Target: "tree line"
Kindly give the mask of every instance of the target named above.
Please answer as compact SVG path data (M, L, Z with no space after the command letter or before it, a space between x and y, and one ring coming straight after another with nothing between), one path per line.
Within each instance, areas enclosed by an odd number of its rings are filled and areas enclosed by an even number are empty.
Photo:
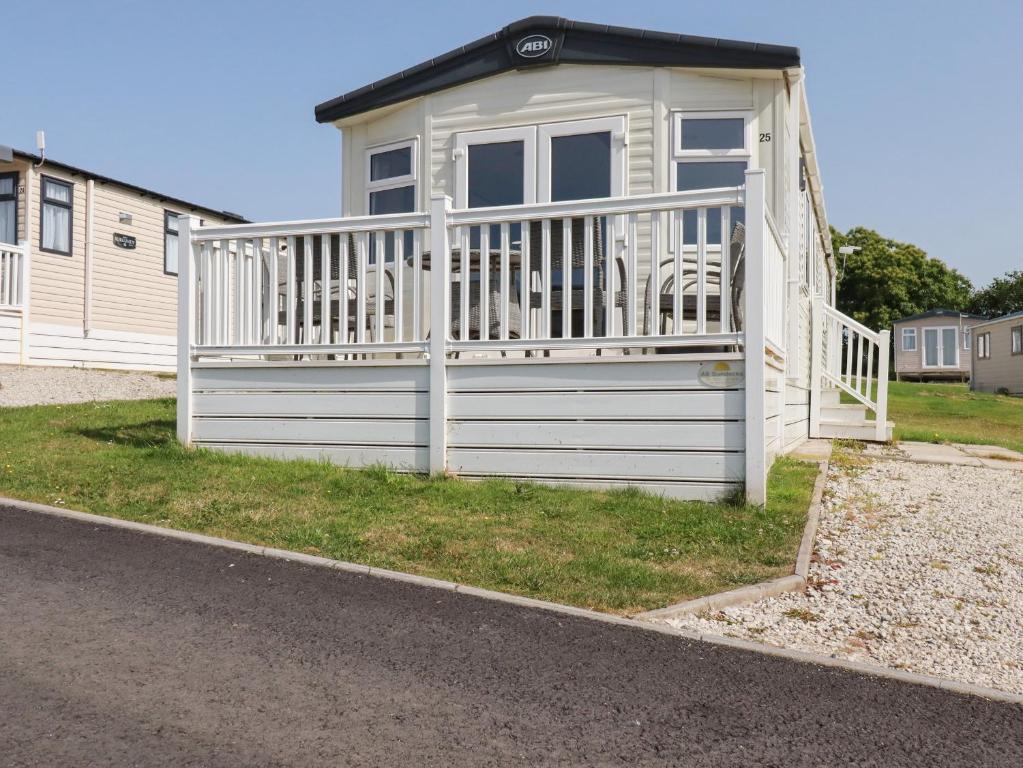
M894 321L900 318L938 308L975 313L994 317L1023 310L1023 271L1011 271L976 290L968 278L939 259L930 256L918 246L893 240L865 227L856 227L843 234L832 226L831 231L839 278L837 286L837 308L870 328L880 329L891 328ZM848 255L839 255L839 248L846 245L857 246L860 250Z

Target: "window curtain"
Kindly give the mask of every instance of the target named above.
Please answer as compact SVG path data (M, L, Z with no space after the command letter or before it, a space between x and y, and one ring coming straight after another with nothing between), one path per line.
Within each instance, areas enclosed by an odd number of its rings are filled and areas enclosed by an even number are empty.
M42 212L43 218L42 225L43 229L42 248L62 252L70 252L70 209L44 203Z
M178 234L165 233L165 271L174 274L178 273Z
M0 242L12 244L16 244L17 240L17 225L15 211L16 208L14 199L5 201L0 201Z

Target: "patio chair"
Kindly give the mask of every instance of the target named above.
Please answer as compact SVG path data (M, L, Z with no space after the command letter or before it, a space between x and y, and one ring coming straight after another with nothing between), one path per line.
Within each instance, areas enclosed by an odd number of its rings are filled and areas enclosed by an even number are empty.
M345 297L347 313L349 340L354 340L357 329L357 309L360 290L366 289L365 328L372 342L376 327L375 318L378 304L368 290L376 281L371 272L367 271L366 286L359 286L357 263L354 255L356 251L354 236L349 233L347 271L345 282L340 280L340 236L331 236L331 253L330 276L333 286L330 306L331 318L339 318L341 296ZM320 238L313 240L313 257L312 262L313 290L310 298L313 327L321 326L322 291L326 288L321 285L322 255ZM296 239L296 300L295 319L300 338L305 319L305 266L303 237ZM390 269L382 265L372 265L369 269L384 268L385 286L384 315L385 327L394 327L395 293L394 277ZM278 325L286 325L287 319L286 309L278 310ZM279 288L280 282L278 277L278 296L282 295Z
M592 238L593 246L593 329L603 328L607 300L605 244L603 234L603 217L594 217ZM574 286L574 274L576 269L585 270L585 218L572 218L571 223L570 268L572 274L571 305L573 313L582 319L585 305L585 288ZM564 280L564 234L561 220L552 220L550 230L550 260L552 283L555 275ZM530 222L530 274L542 285L542 226L540 222ZM623 260L615 257L615 264L618 274L618 286L613 295L614 307L623 311L623 319L628 315L628 280ZM564 307L564 286L556 289L553 285L550 294L551 312L562 312ZM530 292L530 308L540 308L542 304L542 290ZM604 329L604 335L611 335L608 330Z
M721 285L721 267L729 269L732 328L740 331L743 326L743 299L745 230L743 222L736 222L733 228L729 246L728 265L707 265L707 280L710 285ZM661 282L658 295L657 318L660 333L667 333L667 323L670 318L675 329L682 323L676 323L674 316L674 298L675 294L674 273L672 272ZM697 280L693 273L697 264L694 259L683 259L683 265L688 268L681 288L682 296L682 320L695 320L697 312L695 295L684 292L697 284ZM706 297L707 320L721 321L720 295ZM650 306L650 294L653 275L647 277L644 295L644 309ZM644 335L651 332L651 318L648 309L644 314ZM663 268L674 264L674 258L666 258L658 265Z

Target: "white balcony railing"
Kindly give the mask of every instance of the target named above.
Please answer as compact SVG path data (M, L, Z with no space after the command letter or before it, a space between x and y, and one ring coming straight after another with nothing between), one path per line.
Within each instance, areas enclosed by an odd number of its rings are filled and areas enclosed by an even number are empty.
M24 307L26 301L27 247L23 245L16 245L0 243L0 308L9 309L20 309Z
M188 235L194 327L191 349L201 356L320 356L427 353L434 326L442 322L445 351L535 352L569 348L642 350L663 347L736 348L741 345L746 254L743 188L724 188L633 197L455 210L439 199L431 212L340 219L191 228ZM783 252L773 235L768 287L783 286ZM781 347L781 317L768 323L772 342Z

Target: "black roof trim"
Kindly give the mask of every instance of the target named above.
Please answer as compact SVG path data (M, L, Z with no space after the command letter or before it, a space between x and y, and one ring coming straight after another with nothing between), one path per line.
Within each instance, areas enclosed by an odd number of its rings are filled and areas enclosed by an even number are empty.
M323 124L511 70L562 63L757 69L783 69L800 65L800 51L794 47L686 35L587 23L551 16L533 16L512 23L497 32L398 73L322 103L315 108L315 119ZM527 33L546 35L551 44L544 53L526 57L517 52L516 46Z
M136 185L122 181L66 164L15 149L13 154L16 158L34 163L42 161L47 165L62 169L70 173L105 183L115 184L122 187L171 204L212 214L234 223L250 223L247 219L236 213L216 209L186 201Z
M924 312L901 318L893 321L893 325L909 321L937 317L947 316L961 318L983 320L989 320L988 316L941 308L937 308Z

